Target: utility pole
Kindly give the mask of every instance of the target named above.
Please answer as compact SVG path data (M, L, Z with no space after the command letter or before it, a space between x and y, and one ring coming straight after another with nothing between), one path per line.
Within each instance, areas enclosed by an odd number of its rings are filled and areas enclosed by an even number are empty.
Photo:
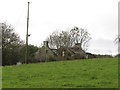
M28 34L29 22L29 6L30 2L28 2L28 6L27 19L27 26L26 39L26 48L25 59L25 63L28 63L28 38L29 34Z

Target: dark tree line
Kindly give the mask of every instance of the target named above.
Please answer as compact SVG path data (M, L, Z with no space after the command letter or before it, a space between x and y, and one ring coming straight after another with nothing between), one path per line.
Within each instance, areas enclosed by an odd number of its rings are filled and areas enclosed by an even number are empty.
M0 23L0 30L2 34L1 33L2 39L2 65L12 65L18 63L16 62L20 62L24 63L25 59L25 52L26 48L25 50L26 47L23 40L22 41L16 32L15 34L15 32L11 25L7 25L6 23ZM37 47L33 45L28 45L28 54L29 56L28 60L29 62L33 60L35 52L38 50L38 47Z

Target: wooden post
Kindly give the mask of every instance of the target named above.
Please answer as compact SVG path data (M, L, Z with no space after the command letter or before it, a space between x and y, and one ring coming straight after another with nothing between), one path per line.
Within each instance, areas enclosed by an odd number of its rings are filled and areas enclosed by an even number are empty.
M28 2L28 6L27 19L27 26L26 39L26 48L25 59L25 63L28 63L28 34L29 22L29 3L31 2Z

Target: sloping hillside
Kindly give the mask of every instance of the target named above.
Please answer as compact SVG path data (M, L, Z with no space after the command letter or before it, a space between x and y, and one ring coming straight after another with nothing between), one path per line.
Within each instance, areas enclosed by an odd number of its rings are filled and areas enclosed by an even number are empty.
M112 58L110 59L102 59L76 60L69 61L51 62L41 63L35 64L31 64L15 66L7 66L3 67L3 88L42 88L46 87L51 88L71 88L78 87L76 88L86 87L84 88L91 87L99 87L97 88L104 87L117 87L118 85L118 60L116 59L112 59Z

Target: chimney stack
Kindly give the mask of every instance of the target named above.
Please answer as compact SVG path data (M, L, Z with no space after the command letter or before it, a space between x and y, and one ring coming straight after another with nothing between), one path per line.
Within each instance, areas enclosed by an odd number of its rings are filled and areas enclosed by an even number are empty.
M48 41L47 41L42 42L44 43L44 47L48 47Z

